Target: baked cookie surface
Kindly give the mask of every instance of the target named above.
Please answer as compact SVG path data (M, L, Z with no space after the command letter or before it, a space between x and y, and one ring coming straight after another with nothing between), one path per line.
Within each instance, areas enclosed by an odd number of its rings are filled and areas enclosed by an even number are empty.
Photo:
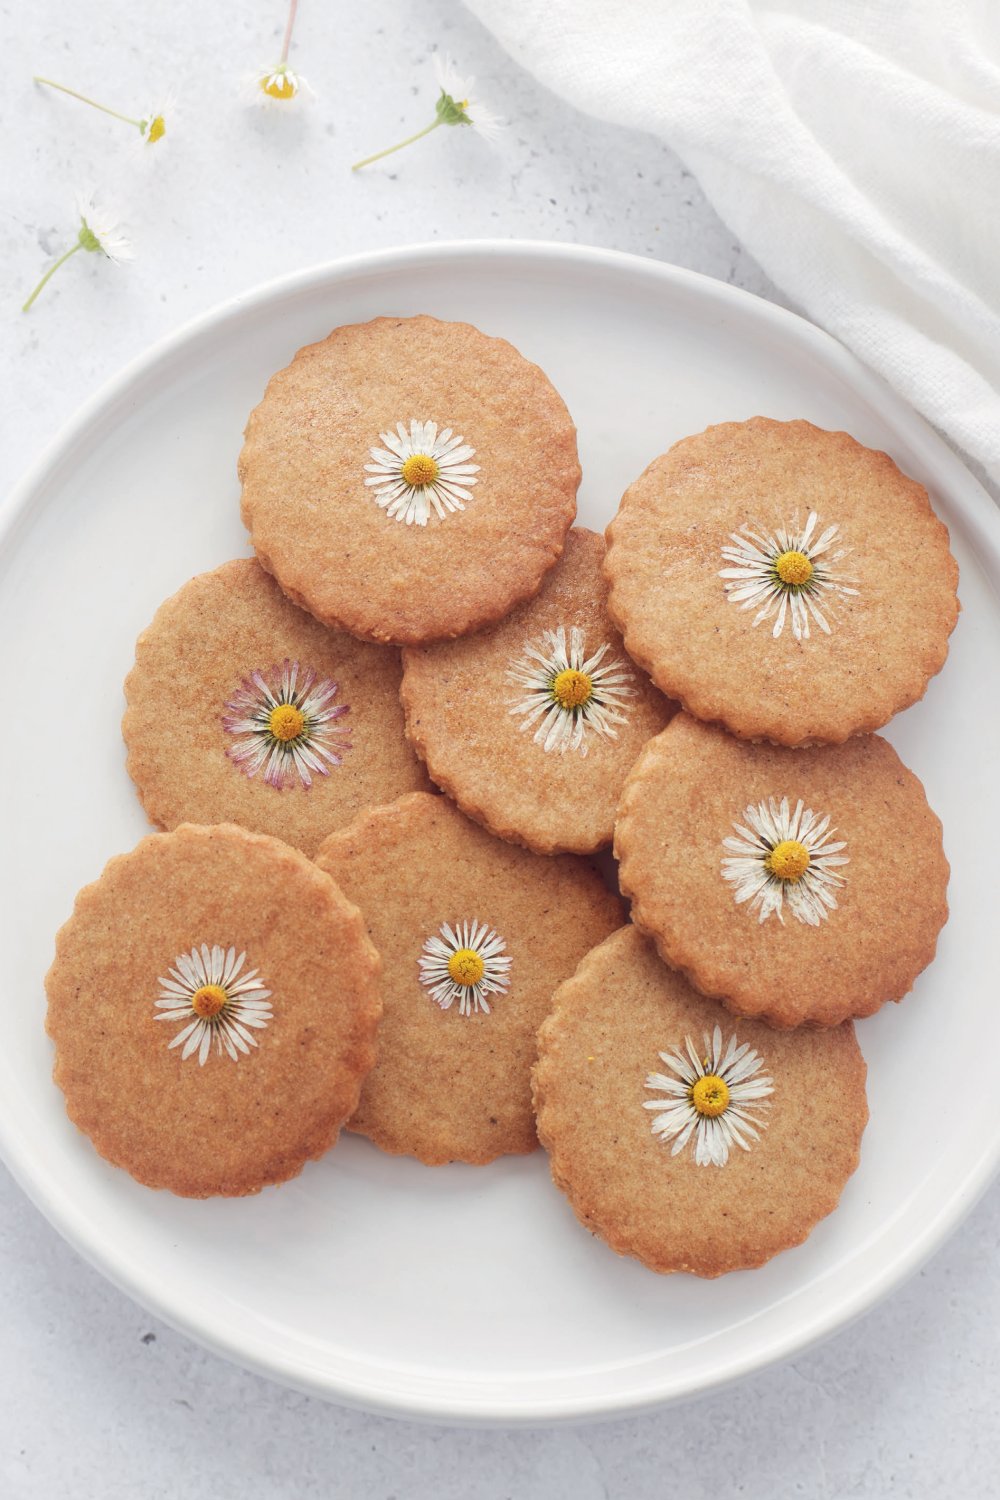
M47 1029L55 1044L54 1080L64 1092L68 1115L104 1158L146 1185L194 1198L245 1195L293 1176L329 1148L358 1101L361 1080L373 1063L379 1014L378 961L359 914L332 881L299 853L275 840L232 826L184 826L172 833L147 836L129 853L112 859L99 879L79 892L72 916L57 935L55 960L47 976Z
M247 425L238 471L243 485L242 514L259 558L290 596L327 624L376 641L406 643L455 637L499 618L536 591L559 556L574 515L580 474L573 421L545 374L504 340L487 336L470 325L424 317L389 318L338 328L324 340L300 350L287 368L274 375Z
M635 927L625 927L593 951L558 991L539 1035L539 1058L533 1077L539 1137L549 1155L553 1181L564 1191L581 1222L621 1254L632 1255L657 1272L689 1271L705 1278L760 1265L785 1249L801 1243L819 1221L834 1209L859 1159L860 1140L868 1117L864 1062L850 1022L832 1029L780 1033L752 1020L736 1019L692 991L682 976L666 968Z
M884 738L857 736L843 745L798 750L741 741L682 712L642 752L624 790L614 839L622 891L631 898L634 923L654 939L665 961L685 973L695 988L739 1014L760 1016L779 1028L811 1023L828 1026L873 1013L886 1001L901 999L934 956L938 934L947 918L948 864L943 851L940 822L928 805L923 787Z
M958 613L957 572L945 527L935 516L924 488L901 473L887 454L865 448L844 432L828 432L803 421L779 422L759 417L746 422L722 424L685 439L655 460L624 494L618 514L607 530L609 607L629 652L663 690L702 720L722 723L741 737L794 745L843 741L855 733L875 730L923 695L929 678L941 669Z
M529 1075L536 1055L536 1033L557 984L570 974L584 953L621 924L623 906L586 862L571 856L543 858L493 838L440 796L416 793L365 814L324 842L317 862L364 911L370 937L382 956L383 1017L379 1033L378 1058L349 1126L389 1153L413 1155L431 1166L455 1160L481 1165L501 1155L531 1152L536 1144Z
M128 751L127 767L151 822L169 830L182 822L209 824L229 821L280 838L311 855L333 829L350 821L361 808L428 785L422 766L406 741L398 697L401 669L398 651L330 630L287 600L274 580L252 559L237 559L190 580L160 608L137 642L135 664L125 683L126 708L122 728Z
M465 812L499 836L542 853L562 851L589 853L611 842L617 801L628 772L644 743L664 727L674 708L625 655L621 637L607 618L602 574L603 538L586 529L570 530L564 554L535 597L497 624L459 641L405 649L402 694L407 733L433 778Z

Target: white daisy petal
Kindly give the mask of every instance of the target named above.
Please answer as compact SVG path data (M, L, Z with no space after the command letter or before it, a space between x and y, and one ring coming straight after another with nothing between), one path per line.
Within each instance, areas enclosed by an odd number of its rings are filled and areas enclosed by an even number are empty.
M181 1062L197 1054L199 1065L204 1067L214 1046L218 1056L227 1055L235 1062L258 1044L246 1027L265 1030L273 1019L271 995L254 967L244 971L246 953L221 944L202 944L176 957L170 972L174 979L157 981L165 991L153 1004L160 1013L153 1019L184 1023L168 1042L168 1049L182 1047Z
M351 746L348 728L336 722L350 711L349 705L332 703L340 688L331 679L319 679L314 669L286 659L265 671L255 670L246 678L229 702L221 724L235 742L226 750L231 761L250 779L262 770L265 783L279 791L297 782L305 789L312 785L311 772L326 776L330 765L338 766Z
M774 914L782 921L782 908L786 901L793 917L809 926L817 926L837 905L834 889L844 885L846 877L838 872L850 860L843 852L847 841L837 838L829 814L818 814L798 800L792 810L787 796L779 802L773 796L765 803L747 806L742 815L744 822L734 820L731 826L738 837L726 836L721 842L725 855L720 866L723 878L730 884L735 904L749 903L761 923ZM777 868L772 858L779 846L794 845L778 854Z
M589 750L588 736L616 739L614 724L627 724L626 700L637 693L632 674L622 661L603 662L610 645L604 643L587 659L584 632L577 626L570 627L568 647L566 629L562 625L555 631L546 631L538 640L525 642L520 658L511 660L505 675L525 693L509 701L507 710L521 721L518 727L523 731L541 719L533 737L545 752L564 753L575 750L585 757Z
M438 933L427 936L418 963L418 979L441 1009L447 1010L458 1000L460 1015L491 1014L486 995L507 993L510 983L511 957L505 953L506 941L486 923L475 917L452 926L442 922Z
M692 1140L695 1165L725 1167L733 1146L746 1152L752 1149L751 1142L760 1140L767 1121L744 1107L752 1098L758 1111L769 1109L774 1080L762 1074L763 1058L746 1043L739 1044L735 1033L726 1044L720 1027L716 1026L711 1036L703 1037L701 1050L690 1035L685 1037L682 1046L658 1054L676 1078L663 1073L650 1073L644 1085L655 1097L643 1101L643 1108L657 1112L649 1125L654 1136L671 1145L671 1156L678 1156Z
M441 522L473 500L472 488L478 483L479 466L469 462L476 452L447 426L440 431L436 421L411 418L408 431L401 422L397 423L397 436L387 432L379 434L384 447L369 448L370 463L365 464L365 486L374 487L373 497L389 518L408 526L426 526L432 515Z
M802 528L797 520L789 527L778 525L771 531L746 524L739 533L729 533L729 542L720 548L723 561L730 565L718 571L728 600L742 609L755 608L752 627L774 617L771 634L780 639L787 620L795 640L810 640L810 620L826 634L831 634L837 598L857 595L857 589L847 586L857 581L840 573L837 564L851 549L830 550L838 538L839 527L835 524L826 527L815 541L813 537L819 525L819 514L811 512ZM818 598L824 598L824 610L819 608Z

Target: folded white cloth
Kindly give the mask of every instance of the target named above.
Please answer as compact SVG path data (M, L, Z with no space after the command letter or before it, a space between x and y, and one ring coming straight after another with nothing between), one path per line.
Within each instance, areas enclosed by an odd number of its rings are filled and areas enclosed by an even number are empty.
M658 133L693 171L721 217L795 306L849 346L1000 483L1000 0L465 0L516 59L562 97L597 117Z

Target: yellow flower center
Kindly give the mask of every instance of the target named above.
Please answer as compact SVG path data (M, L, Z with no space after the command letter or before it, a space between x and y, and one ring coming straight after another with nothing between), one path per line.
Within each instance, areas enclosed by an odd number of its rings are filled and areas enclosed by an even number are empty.
M430 485L439 477L439 466L433 457L425 454L413 454L404 461L401 471L401 476L408 485L415 488Z
M593 694L593 680L586 674L576 669L568 668L559 672L552 681L551 690L553 697L560 707L567 710L582 706L589 702Z
M452 954L448 962L448 972L454 982L465 987L470 987L476 984L482 979L485 965L482 958L475 950L468 948L460 948Z
M219 985L213 984L201 986L194 994L191 1001L192 1008L198 1016L204 1019L210 1019L217 1015L224 1007L227 1001L226 991Z
M277 706L271 710L268 720L268 728L273 737L282 742L289 742L299 737L305 725L305 717L301 710L293 705L285 703Z
M293 98L297 91L296 84L293 78L287 73L283 73L262 77L259 82L262 91L270 97L279 100L287 100Z
M775 846L765 860L765 864L773 875L784 881L797 882L809 867L810 855L806 847L798 840L783 840Z
M160 140L166 134L166 127L164 118L161 114L152 119L148 127L146 134L147 143L154 143Z
M709 1118L714 1118L722 1114L728 1106L730 1098L730 1091L724 1080L717 1075L709 1074L699 1078L693 1086L691 1092L691 1102L698 1113Z
M803 552L796 550L786 550L776 560L774 566L776 574L782 583L789 586L802 586L808 583L812 577L814 570L812 562Z

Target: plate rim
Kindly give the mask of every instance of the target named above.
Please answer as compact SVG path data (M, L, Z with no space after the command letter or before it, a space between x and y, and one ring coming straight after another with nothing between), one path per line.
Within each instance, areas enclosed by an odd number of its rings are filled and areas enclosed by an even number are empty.
M534 1426L622 1418L718 1390L778 1361L800 1354L850 1325L915 1273L958 1227L1000 1170L1000 1130L906 1247L867 1280L859 1290L818 1311L802 1328L775 1332L770 1341L691 1381L659 1375L650 1389L536 1400L477 1395L444 1403L435 1393L401 1389L406 1381L350 1378L301 1368L294 1360L252 1338L242 1339L222 1322L213 1328L190 1318L153 1284L145 1285L137 1268L115 1255L113 1241L65 1196L23 1146L0 1109L0 1154L19 1187L78 1254L133 1300L200 1345L260 1375L325 1400L410 1420L481 1426ZM426 242L355 253L267 280L201 312L155 342L100 385L58 431L0 505L0 553L16 543L17 526L58 477L60 468L79 443L98 440L98 418L113 416L131 386L190 345L270 303L335 286L380 269L397 272L434 261L488 261L499 257L548 265L562 260L593 269L601 267L691 292L702 303L749 312L782 341L804 347L905 438L924 463L937 474L982 563L1000 573L1000 510L955 451L904 399L828 333L786 308L705 274L648 257L600 247L541 240L492 238Z

